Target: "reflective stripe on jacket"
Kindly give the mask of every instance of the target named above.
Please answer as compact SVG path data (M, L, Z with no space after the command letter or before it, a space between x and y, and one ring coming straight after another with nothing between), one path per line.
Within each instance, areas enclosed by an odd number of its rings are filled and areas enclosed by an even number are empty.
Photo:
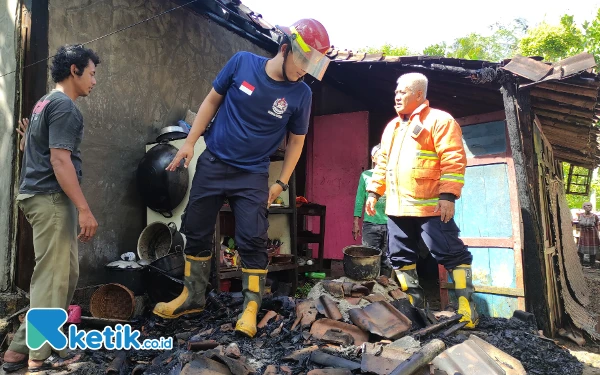
M452 193L459 199L464 183L464 177L467 161L462 139L462 132L459 125L449 113L428 107L430 102L426 101L412 113L408 121L403 123L398 116L387 125L382 137L381 148L371 181L366 190L380 194L387 194L386 214L390 216L439 216L440 212L434 212L441 193Z

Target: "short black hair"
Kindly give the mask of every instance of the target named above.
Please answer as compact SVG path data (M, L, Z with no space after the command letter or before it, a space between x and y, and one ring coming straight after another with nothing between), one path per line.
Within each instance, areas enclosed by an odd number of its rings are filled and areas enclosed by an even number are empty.
M86 48L81 45L66 45L59 47L52 63L51 72L52 78L55 83L61 82L70 76L70 68L72 64L76 65L78 71L77 74L81 76L85 68L89 63L90 59L96 65L100 64L100 60L97 54L93 50Z

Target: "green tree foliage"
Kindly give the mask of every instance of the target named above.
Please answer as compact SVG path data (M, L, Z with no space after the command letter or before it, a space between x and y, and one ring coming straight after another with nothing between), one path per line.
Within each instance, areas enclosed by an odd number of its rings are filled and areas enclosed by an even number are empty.
M522 55L527 56L541 56L547 61L557 61L581 52L584 45L584 35L574 22L573 16L565 15L561 17L560 24L553 25L543 22L534 28L528 30L525 36L520 40L518 52Z
M476 33L472 33L464 37L456 39L447 52L447 57L466 59L496 61L512 57L517 49L520 37L524 34L527 29L527 23L522 19L517 19L506 25L498 23L490 27L491 31L490 35L486 36Z
M445 57L447 52L446 52L448 47L447 46L445 42L440 43L436 44L426 47L423 51L423 55L432 56L438 56Z
M600 210L600 179L596 178L598 179L593 180L591 184L590 194L586 195L570 194L566 194L566 198L570 209L577 208L582 208L583 203L591 200L591 191L594 190L597 192L596 206L596 210ZM563 171L565 191L566 191L567 187L569 168L570 167L569 163L563 162ZM586 168L580 167L574 167L574 173L583 175L588 173Z
M517 53L526 56L541 56L547 61L557 61L584 51L594 55L600 68L600 9L598 9L593 19L586 21L579 27L574 21L574 17L569 15L563 15L558 24L551 24L543 22L532 28L528 28L526 21L522 19L516 19L507 24L496 23L490 26L490 34L474 33L456 39L450 44L443 42L431 45L422 50L423 55L495 61L511 58ZM380 47L370 47L359 50L360 52L375 53L383 52L389 56L405 56L419 54L405 46L395 47L388 43Z
M370 54L381 53L385 53L386 56L409 56L417 54L413 52L406 46L395 47L388 43L380 47L367 47L358 51L359 52L365 52Z
M449 49L446 57L475 60L489 60L489 56L488 47L491 41L489 37L485 37L477 33L472 33L466 36L456 39Z
M597 10L595 18L593 20L584 22L583 25L584 34L583 37L583 50L595 56L596 62L600 69L600 9Z

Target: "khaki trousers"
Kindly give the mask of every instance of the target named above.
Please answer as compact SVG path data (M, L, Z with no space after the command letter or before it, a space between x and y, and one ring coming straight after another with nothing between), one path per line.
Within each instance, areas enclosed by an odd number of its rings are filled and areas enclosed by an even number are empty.
M35 257L35 265L30 286L30 308L60 308L67 309L72 299L78 281L79 273L77 234L78 217L76 209L72 202L63 192L50 194L20 195L16 198L18 203L33 230L33 241ZM52 349L47 342L39 350L30 350L26 345L26 324L21 324L10 345L9 350L29 355L31 360L44 360L50 356ZM66 349L58 353L62 358L68 353Z

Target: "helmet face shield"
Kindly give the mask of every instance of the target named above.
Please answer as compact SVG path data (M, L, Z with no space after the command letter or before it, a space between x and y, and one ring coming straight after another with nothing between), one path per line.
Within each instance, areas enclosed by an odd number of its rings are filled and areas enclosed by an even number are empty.
M328 57L306 43L298 32L294 27L289 27L289 35L287 32L286 34L291 42L293 62L296 66L304 71L318 80L322 80L330 61Z

